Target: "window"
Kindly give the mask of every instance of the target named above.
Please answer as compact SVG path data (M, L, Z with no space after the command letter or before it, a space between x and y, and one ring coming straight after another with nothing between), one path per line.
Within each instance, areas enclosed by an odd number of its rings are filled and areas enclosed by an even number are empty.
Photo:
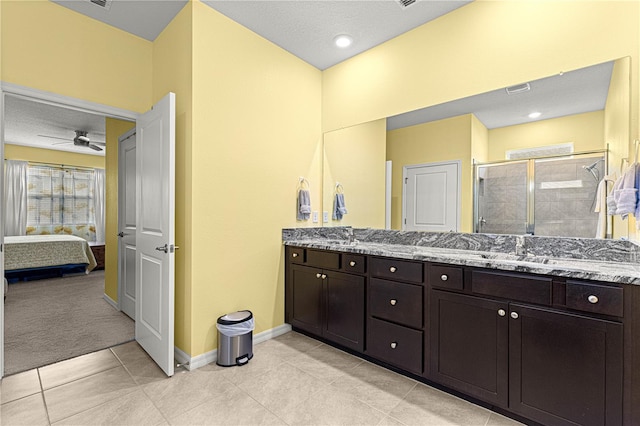
M89 241L96 241L96 223L94 205L94 170L67 168L43 165L29 165L27 172L27 235L54 234L63 234L74 235L84 238Z

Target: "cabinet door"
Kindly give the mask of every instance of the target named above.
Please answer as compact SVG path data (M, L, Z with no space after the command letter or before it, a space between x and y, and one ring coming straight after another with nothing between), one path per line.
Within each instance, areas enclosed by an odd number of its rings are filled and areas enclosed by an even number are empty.
M545 425L622 425L623 343L622 324L541 308L510 304L510 344L510 410Z
M292 293L291 298L290 321L291 325L298 328L320 336L322 332L323 317L322 304L323 285L322 272L320 269L296 265L291 265L291 278L290 289Z
M431 295L431 372L433 380L477 398L505 408L508 402L508 330L509 322L506 314L508 310L508 304L482 298L432 290Z
M334 272L325 272L326 276L325 282L326 308L324 336L338 344L360 351L364 350L365 292L365 281L364 277Z

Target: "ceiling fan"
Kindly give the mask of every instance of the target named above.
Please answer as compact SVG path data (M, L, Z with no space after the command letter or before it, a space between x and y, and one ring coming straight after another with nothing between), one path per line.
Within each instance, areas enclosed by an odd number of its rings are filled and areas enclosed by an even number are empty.
M88 136L88 131L76 130L75 131L76 136L72 139L53 136L43 135L39 135L37 136L55 139L59 139L64 140L70 142L62 142L54 143L54 145L67 143L72 142L76 146L87 147L97 151L101 151L104 149L97 145L105 145L105 142L94 141L93 144Z

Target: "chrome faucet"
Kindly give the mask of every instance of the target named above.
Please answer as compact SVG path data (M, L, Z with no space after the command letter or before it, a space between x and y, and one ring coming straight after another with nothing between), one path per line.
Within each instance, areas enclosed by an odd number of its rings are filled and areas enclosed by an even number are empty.
M523 256L527 254L527 253L524 236L518 235L516 237L515 254L519 256Z

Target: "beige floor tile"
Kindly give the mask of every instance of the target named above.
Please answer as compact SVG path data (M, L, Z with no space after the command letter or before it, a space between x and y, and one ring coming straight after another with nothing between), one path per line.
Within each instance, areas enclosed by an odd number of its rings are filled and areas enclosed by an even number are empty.
M330 383L350 372L354 367L363 362L361 359L327 345L321 345L290 360L290 363L300 369L328 383Z
M134 426L141 425L148 425L152 426L164 423L166 420L142 390L137 390L132 393L120 397L83 412L54 423L55 426L62 425L117 425L122 426L129 425Z
M379 426L405 426L404 424L397 420L389 416L386 416L382 418L382 420L376 425Z
M46 425L50 424L47 417L47 412L42 398L42 394L38 393L27 397L3 404L0 411L0 423L4 426L15 426L26 425L31 426Z
M513 426L522 425L522 423L496 413L492 412L486 426Z
M202 368L203 371L214 371L219 373L226 379L235 384L240 384L244 382L253 380L255 377L273 369L285 362L278 350L274 350L272 345L265 346L262 344L254 346L253 357L246 365L240 366L223 367L212 363Z
M51 422L55 422L95 407L109 401L135 391L137 386L124 367L120 366L60 386L44 391L45 398Z
M277 343L286 347L295 355L306 352L323 344L316 340L299 333L292 331L289 332L263 343L271 342L273 344Z
M292 425L375 425L379 423L385 415L381 412L358 400L350 394L331 387L324 387L303 402L291 409L281 417L287 424Z
M43 389L48 389L113 368L122 365L109 349L100 351L95 352L39 368L39 373L41 378Z
M294 367L286 362L262 375L256 377L252 380L241 384L238 387L246 392L258 402L275 414L282 417L291 409L306 400L322 388L328 386L322 381Z
M150 359L149 355L146 352L136 341L132 341L110 348L110 349L116 356L121 362L125 366L130 363L135 362L142 360Z
M197 406L218 395L222 394L235 386L224 378L218 371L212 370L206 370L201 368L193 371L180 371L170 378L164 380L151 383L141 386L145 393L167 418L179 415Z
M407 425L429 425L446 426L450 425L485 426L492 412L456 397L422 384L417 384L411 392L391 411L390 416Z
M363 402L387 414L391 412L410 391L416 386L417 382L394 372L368 362L362 362L352 369L346 374L333 381L332 386L336 387L351 394Z
M225 392L213 396L200 405L178 416L170 418L170 424L175 425L279 425L285 425L284 422L244 392L232 385Z
M40 381L37 370L33 369L22 373L20 373L3 378L0 385L1 387L1 402L2 404L31 395L41 392Z

